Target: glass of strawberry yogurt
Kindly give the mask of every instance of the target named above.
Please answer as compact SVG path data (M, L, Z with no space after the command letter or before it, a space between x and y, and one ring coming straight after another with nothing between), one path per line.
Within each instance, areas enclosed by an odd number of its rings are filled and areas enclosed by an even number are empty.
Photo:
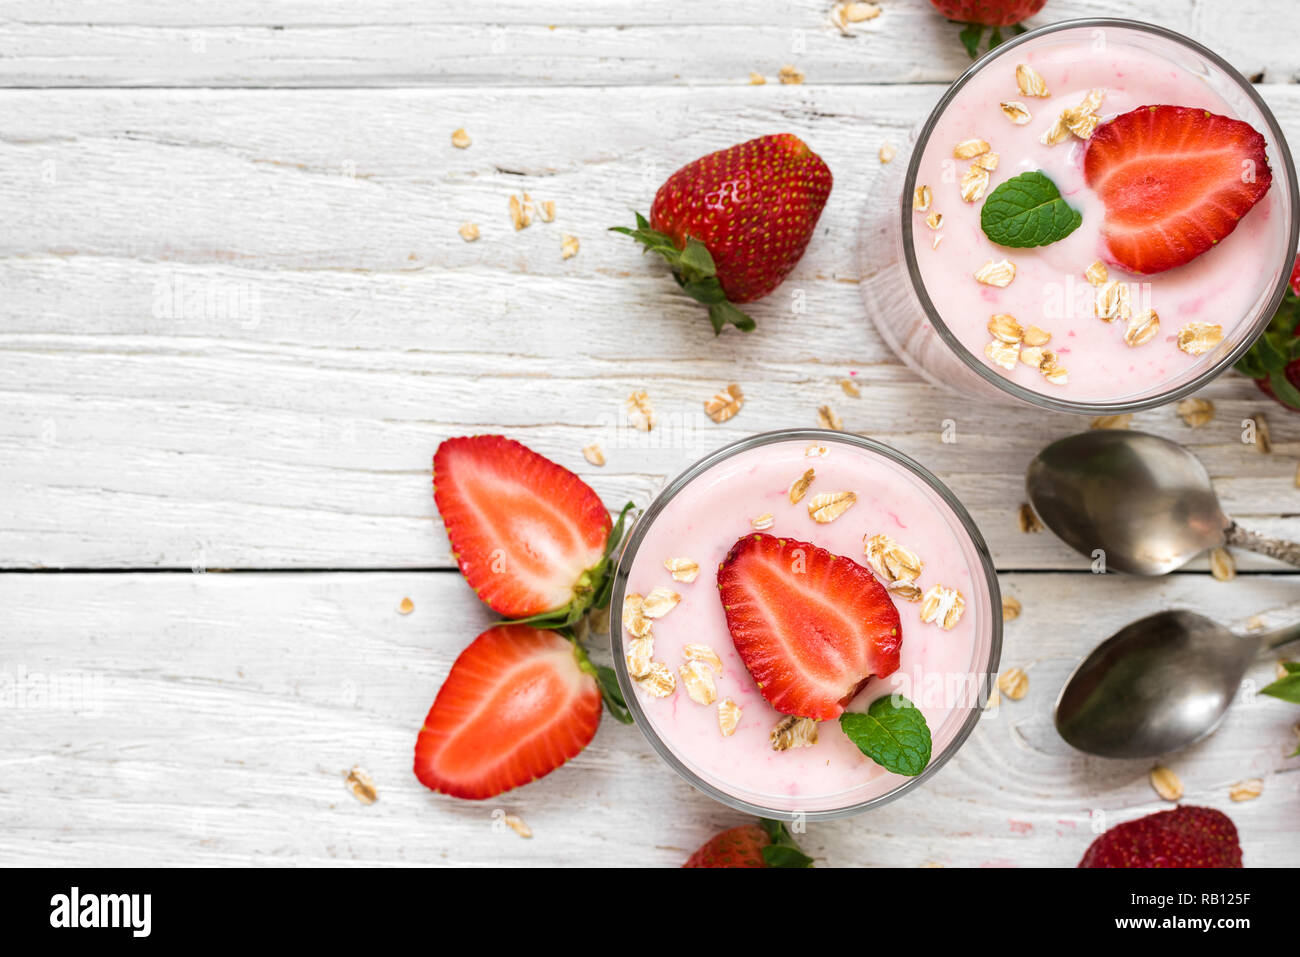
M1133 21L1098 19L1058 23L1019 36L985 55L956 81L881 174L871 193L860 251L863 296L874 324L899 357L926 380L967 394L1084 414L1141 410L1183 397L1231 366L1263 330L1284 294L1300 227L1295 168L1276 120L1250 83L1214 53L1173 31Z
M975 727L993 684L1001 647L1002 614L997 579L986 545L966 510L929 471L892 448L862 437L821 430L789 430L758 435L724 447L693 465L667 486L640 518L619 556L611 607L611 641L619 683L636 723L662 757L694 786L731 807L774 819L822 819L852 814L891 800L927 778L952 756ZM920 710L933 740L928 762L897 774L866 755L840 725L839 711L860 712L896 693ZM861 630L863 658L849 665L848 691L821 671L806 675L778 641L776 663L753 654L753 629L768 630L783 621L782 642L800 646L791 654L834 669L857 656L836 643ZM735 593L741 582L753 589L742 602Z

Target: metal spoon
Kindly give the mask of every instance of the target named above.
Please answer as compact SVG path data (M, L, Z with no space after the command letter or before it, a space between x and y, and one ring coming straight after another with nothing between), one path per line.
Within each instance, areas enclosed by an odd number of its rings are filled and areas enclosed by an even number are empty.
M1165 611L1130 624L1097 647L1070 675L1055 705L1055 725L1062 738L1079 750L1110 758L1150 758L1183 748L1208 735L1219 723L1233 699L1248 667L1258 653L1300 639L1300 623L1265 635L1239 635L1198 614L1185 611Z
M1092 430L1059 440L1046 447L1031 461L1025 483L1030 502L1044 524L1073 549L1097 559L1100 549L1107 568L1142 575L1161 575L1176 569L1206 549L1227 544L1251 550L1300 566L1300 544L1266 537L1239 527L1223 513L1205 468L1188 450L1173 442L1153 435L1125 430Z

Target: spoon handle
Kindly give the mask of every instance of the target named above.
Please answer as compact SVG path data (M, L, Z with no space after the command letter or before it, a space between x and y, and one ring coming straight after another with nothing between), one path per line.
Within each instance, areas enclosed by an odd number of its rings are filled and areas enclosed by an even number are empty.
M1267 537L1255 532L1244 529L1234 522L1225 530L1226 544L1247 549L1300 567L1300 543Z
M1261 644L1265 650L1274 650L1293 642L1300 641L1300 622L1285 628L1280 629L1265 636Z

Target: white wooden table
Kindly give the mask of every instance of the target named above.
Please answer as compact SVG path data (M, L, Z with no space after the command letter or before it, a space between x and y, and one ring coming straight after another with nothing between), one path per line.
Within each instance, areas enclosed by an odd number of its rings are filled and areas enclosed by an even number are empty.
M497 3L0 0L0 805L0 864L676 864L713 831L741 820L673 776L634 729L608 720L583 755L545 780L487 803L463 803L425 791L409 772L413 737L452 659L491 619L456 574L430 495L430 453L448 435L502 431L581 473L611 506L647 502L665 481L703 452L753 431L814 423L817 406L830 402L848 428L889 442L933 468L972 510L1024 615L1007 626L1003 664L1028 670L1030 694L985 720L957 758L919 792L862 818L810 826L803 843L828 865L1074 865L1089 841L1094 811L1114 821L1161 808L1142 762L1093 761L1066 749L1049 724L1059 682L1090 645L1130 619L1175 604L1240 624L1260 611L1279 623L1300 614L1300 577L1242 554L1236 581L1211 580L1203 562L1158 582L1097 575L1049 535L1018 530L1023 468L1040 445L1087 423L975 404L926 388L891 356L865 320L856 285L855 225L884 140L899 142L967 62L955 33L923 0L882 0L883 16L841 35L822 0L756 0L746 3L501 0ZM803 136L831 165L837 182L816 238L786 288L805 292L807 312L791 316L786 289L752 309L761 331L714 339L700 310L677 295L661 268L607 228L648 207L655 185L685 160L756 135L787 130ZM1300 759L1287 759L1300 709L1263 697L1242 702L1212 739L1170 760L1192 802L1227 809L1241 829L1247 864L1295 864ZM1268 533L1300 538L1300 419L1272 406L1248 382L1231 375L1205 389L1218 415L1193 432L1169 408L1137 415L1133 425L1189 443L1207 464L1231 515ZM1035 21L1114 14L1163 22L1211 44L1249 76L1300 145L1300 58L1290 0L1053 0ZM624 397L642 387L676 428L646 437L618 428ZM699 416L702 399L732 380L749 396L742 414L720 427ZM557 204L557 220L513 232L506 197L522 191ZM1242 421L1265 411L1273 430L1271 455L1241 443ZM365 806L343 784L354 764L373 775L380 799ZM1230 785L1257 776L1265 782L1257 801L1231 803ZM498 809L524 816L532 841L493 824ZM588 466L579 449L601 441L609 465ZM807 73L803 86L775 82L786 62ZM561 232L580 237L579 256L560 259ZM474 145L454 150L449 134L463 125ZM863 394L851 399L837 383L852 372ZM479 242L457 237L463 221L481 225ZM940 442L942 420L956 421L958 441ZM1275 664L1261 660L1251 680L1269 682Z

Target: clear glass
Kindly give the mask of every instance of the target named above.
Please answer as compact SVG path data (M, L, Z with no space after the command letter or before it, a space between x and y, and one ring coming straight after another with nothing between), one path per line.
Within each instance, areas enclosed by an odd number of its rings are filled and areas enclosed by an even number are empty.
M890 164L883 166L870 192L859 249L862 280L860 288L870 317L885 341L911 369L932 384L970 396L1086 415L1135 411L1181 399L1228 369L1250 346L1273 316L1284 294L1296 252L1300 202L1292 158L1276 120L1251 84L1216 54L1173 31L1140 22L1114 19L1088 19L1060 22L1021 35L983 56L947 90L928 118L909 137ZM1222 345L1170 378L1103 401L1073 399L1025 388L989 365L982 354L973 354L946 324L925 288L913 243L914 215L911 204L921 162L933 129L963 87L995 62L1004 67L1016 63L1016 49L1026 44L1092 42L1101 36L1152 55L1154 63L1171 63L1200 80L1231 107L1235 116L1264 134L1274 177L1270 191L1282 220L1276 244L1256 260L1262 292L1235 326L1224 320L1225 336ZM1036 111L1038 99L1021 97ZM1013 85L1006 98L1017 97Z
M713 452L678 475L639 517L620 554L614 580L611 608L611 644L617 678L635 722L661 757L692 785L724 804L763 817L788 820L828 819L851 815L891 801L930 778L955 754L977 723L994 682L1000 656L1002 633L1001 600L995 571L987 546L969 514L953 495L933 474L911 459L888 446L860 436L822 430L781 430L746 438ZM826 445L833 456L836 446L849 446L871 458L879 457L917 499L927 502L959 548L962 565L970 574L972 594L966 595L965 615L974 616L972 656L964 684L971 694L963 694L933 733L936 746L931 762L919 776L901 779L897 785L869 796L848 792L789 799L784 807L755 790L724 781L709 768L697 766L666 741L644 709L626 664L620 611L639 549L660 516L673 500L696 481L717 480L731 458L758 448L785 443ZM711 588L714 570L704 566L692 588ZM856 791L880 790L890 783L883 779L856 787ZM668 556L655 556L655 565ZM904 628L904 646L909 632Z

